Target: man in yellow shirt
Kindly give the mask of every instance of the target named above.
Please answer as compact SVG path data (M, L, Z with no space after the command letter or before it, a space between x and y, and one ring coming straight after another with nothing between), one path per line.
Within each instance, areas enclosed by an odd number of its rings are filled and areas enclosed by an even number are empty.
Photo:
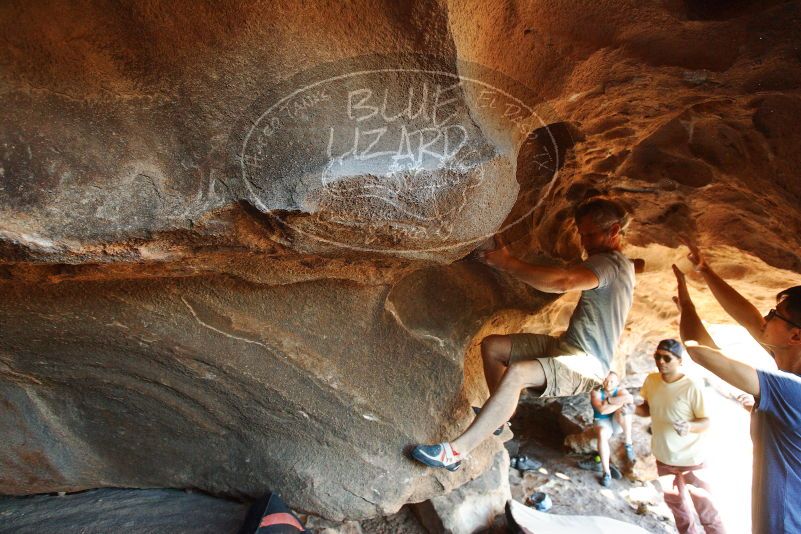
M704 398L703 385L683 374L681 366L683 353L682 345L674 339L665 339L658 344L654 357L659 372L648 375L641 389L643 403L637 407L636 414L652 418L652 451L657 461L657 469L665 501L673 513L679 534L697 534L695 520L686 498L688 492L706 534L724 534L725 530L711 497L708 484L704 481L705 438L704 433L710 428Z

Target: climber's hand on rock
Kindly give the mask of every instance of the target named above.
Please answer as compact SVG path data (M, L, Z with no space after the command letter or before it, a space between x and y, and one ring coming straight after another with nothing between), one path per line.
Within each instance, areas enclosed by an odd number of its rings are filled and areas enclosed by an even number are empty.
M506 247L501 247L493 250L482 252L483 261L493 267L500 267L504 265L508 259L513 257Z
M487 259L486 254L501 248L494 236L485 240L471 253L471 257L486 264L491 265Z

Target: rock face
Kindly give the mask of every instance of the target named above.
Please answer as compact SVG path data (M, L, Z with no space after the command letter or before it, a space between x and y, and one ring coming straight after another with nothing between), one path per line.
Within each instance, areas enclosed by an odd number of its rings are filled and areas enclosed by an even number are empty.
M450 438L470 421L469 403L484 400L477 343L484 334L520 329L563 329L571 299L557 302L463 257L496 232L520 257L545 262L576 260L580 253L569 214L571 204L599 191L619 198L636 211L628 252L648 262L620 356L644 350L655 338L675 332L668 267L683 256L679 238L688 237L709 249L712 263L762 307L801 270L798 209L801 78L800 3L597 2L591 5L451 2L319 4L265 3L245 0L200 5L87 3L70 7L9 1L0 10L2 44L0 147L0 429L8 444L0 453L0 493L15 494L77 490L101 486L192 487L228 495L253 495L277 489L294 508L336 519L371 517L449 491L485 470L501 446L489 439L459 474L433 473L411 463L400 453L409 443ZM713 321L725 317L702 294L698 304Z
M470 534L491 531L494 521L502 518L506 504L511 498L508 472L510 460L507 450L503 448L494 458L491 467L480 477L467 483L446 495L435 497L424 503L417 505L416 512L430 534Z
M294 284L290 293L282 286L248 284L229 278L183 278L118 282L73 282L35 287L4 283L2 316L4 369L2 431L11 441L4 454L3 491L18 494L75 490L96 485L198 487L215 493L255 495L273 487L299 508L319 510L332 517L364 517L386 512L445 487L450 488L481 472L485 466L480 453L463 473L432 475L414 465L401 454L407 444L454 433L469 420L461 390L462 364L456 356L468 342L464 333L477 329L492 306L531 306L538 298L494 302L491 298L471 305L470 280L492 277L485 267L460 265L419 270L392 287L318 281ZM488 295L523 295L501 285L487 288ZM35 331L29 330L28 317L44 318ZM437 320L448 316L455 324Z

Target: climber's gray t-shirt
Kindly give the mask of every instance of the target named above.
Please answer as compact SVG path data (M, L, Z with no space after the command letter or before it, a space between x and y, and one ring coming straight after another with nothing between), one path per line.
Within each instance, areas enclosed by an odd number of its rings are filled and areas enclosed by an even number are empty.
M612 251L592 255L580 265L590 270L597 276L599 283L598 288L583 291L577 306L571 317L568 329L564 336L565 341L597 357L608 372L614 351L632 304L635 276L633 262L619 251Z

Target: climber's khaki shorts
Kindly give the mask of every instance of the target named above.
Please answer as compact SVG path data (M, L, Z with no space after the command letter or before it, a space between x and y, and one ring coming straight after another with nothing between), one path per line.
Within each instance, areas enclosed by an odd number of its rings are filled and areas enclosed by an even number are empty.
M570 344L559 338L547 335L523 333L510 335L511 343L510 365L517 361L527 361L538 360L543 368L546 380L546 387L540 396L544 397L560 397L571 396L589 392L603 382L605 374L602 364L597 358Z

